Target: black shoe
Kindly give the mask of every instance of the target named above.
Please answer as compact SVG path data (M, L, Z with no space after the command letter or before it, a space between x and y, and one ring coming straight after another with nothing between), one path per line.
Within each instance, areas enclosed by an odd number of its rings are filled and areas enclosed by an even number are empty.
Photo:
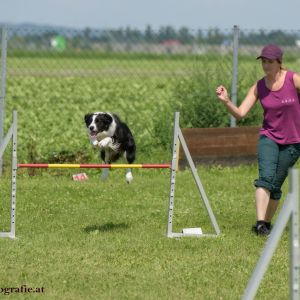
M270 222L268 226L268 224L266 224L267 229L270 231L272 230L273 226Z
M257 235L262 236L269 236L270 234L270 230L268 229L267 228L265 224L261 224L257 225L256 227L256 225L252 227L252 231L256 233Z

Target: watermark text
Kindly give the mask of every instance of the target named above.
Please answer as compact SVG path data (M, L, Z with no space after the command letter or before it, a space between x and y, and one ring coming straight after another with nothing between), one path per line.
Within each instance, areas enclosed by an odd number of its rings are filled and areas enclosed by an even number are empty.
M0 287L0 296L1 294L5 295L9 295L15 293L44 293L45 290L44 287L29 287L26 285L22 285L18 287Z

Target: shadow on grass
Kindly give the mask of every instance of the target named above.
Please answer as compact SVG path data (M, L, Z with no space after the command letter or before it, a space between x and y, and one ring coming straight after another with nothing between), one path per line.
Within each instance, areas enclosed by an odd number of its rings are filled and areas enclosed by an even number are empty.
M90 225L86 227L83 229L85 233L92 233L97 231L102 232L109 232L113 231L126 229L129 228L128 224L124 223L116 223L118 224L112 223L106 223L102 225Z

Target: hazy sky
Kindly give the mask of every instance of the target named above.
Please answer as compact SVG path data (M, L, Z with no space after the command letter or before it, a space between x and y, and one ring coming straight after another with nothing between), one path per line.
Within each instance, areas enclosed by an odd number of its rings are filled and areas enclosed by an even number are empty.
M222 29L230 29L236 24L242 29L265 29L300 30L300 0L287 0L283 1L269 0L146 0L25 0L0 0L0 22L19 23L23 22L47 25L59 25L78 28L90 27L95 29L108 28L115 28L129 26L133 28L144 29L149 23L155 30L161 26L171 25L177 28L184 26L194 29L207 29L211 27L218 27Z

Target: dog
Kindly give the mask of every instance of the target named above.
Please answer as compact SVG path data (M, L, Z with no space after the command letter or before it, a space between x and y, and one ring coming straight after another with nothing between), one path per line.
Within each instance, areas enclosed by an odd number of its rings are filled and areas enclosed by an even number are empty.
M126 123L122 122L118 115L108 112L96 112L92 113L87 113L84 118L91 144L100 149L100 157L105 164L110 164L118 160L123 155L129 164L131 164L135 161L136 153L136 145L132 134ZM127 183L132 182L133 178L132 173L130 168L128 168L125 176ZM102 168L102 180L106 180L109 174L109 168Z

